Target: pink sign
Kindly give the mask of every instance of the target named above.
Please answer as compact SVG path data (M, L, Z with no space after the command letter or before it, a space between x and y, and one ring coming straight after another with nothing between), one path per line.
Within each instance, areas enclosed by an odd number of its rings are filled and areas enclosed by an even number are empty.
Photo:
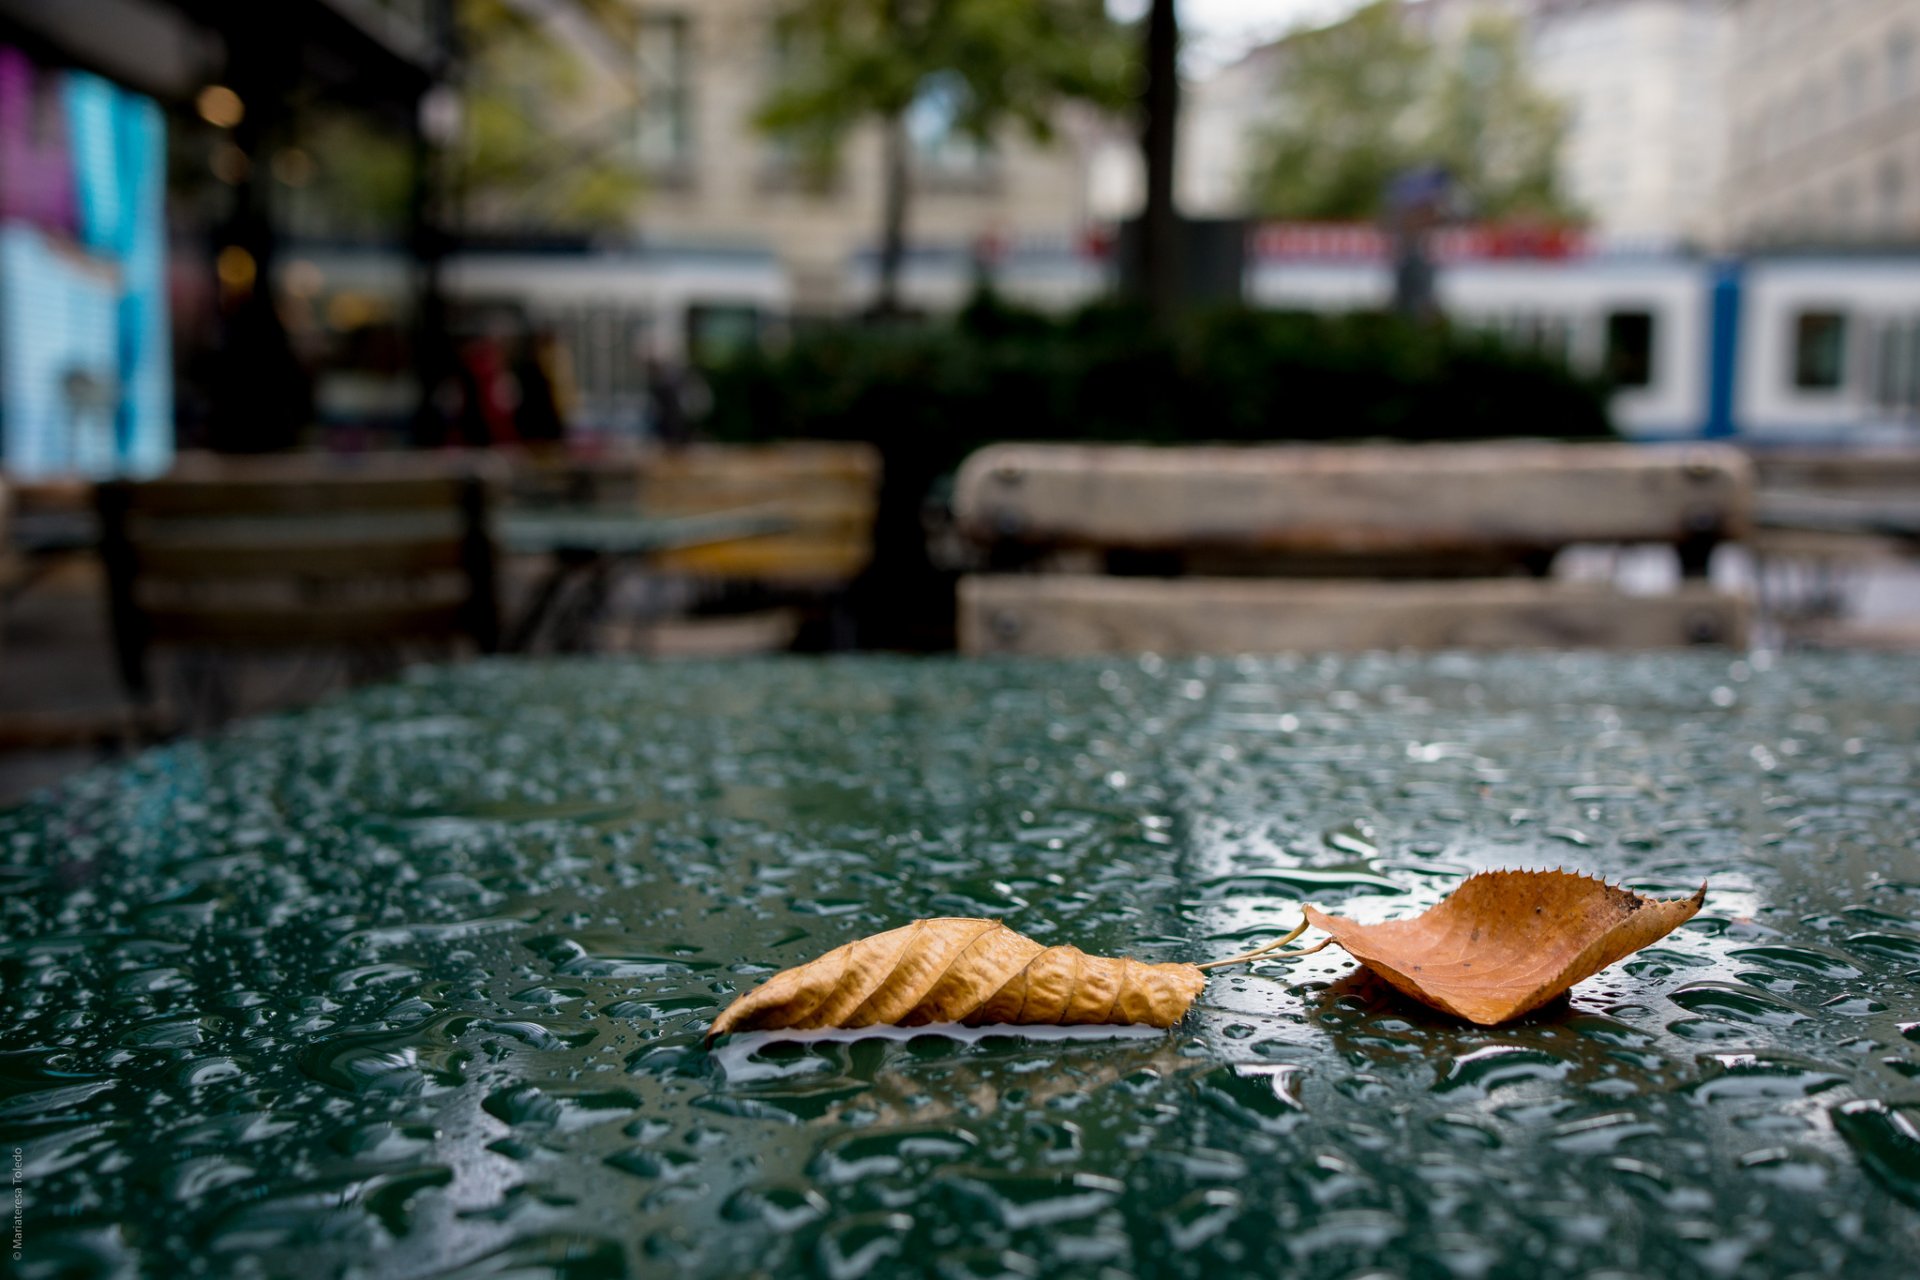
M0 45L0 220L25 221L50 231L72 234L76 227L76 204L59 74L38 68L20 50Z

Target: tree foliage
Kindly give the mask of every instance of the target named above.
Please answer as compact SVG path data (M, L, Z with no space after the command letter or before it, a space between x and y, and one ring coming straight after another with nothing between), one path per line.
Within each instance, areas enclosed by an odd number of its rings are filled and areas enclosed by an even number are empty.
M1018 125L1041 142L1053 137L1056 109L1062 100L1081 100L1112 108L1122 104L1130 88L1129 51L1099 0L791 0L778 14L779 39L787 55L783 78L764 101L758 122L769 132L841 141L860 122L905 114L932 78L962 86L955 122L960 129L987 144L1004 125Z
M1438 44L1404 23L1397 0L1376 0L1343 22L1293 37L1284 47L1275 117L1258 135L1249 186L1254 207L1265 216L1310 219L1367 219L1380 214L1383 193L1394 174L1437 163L1451 174L1473 217L1518 217L1567 218L1575 212L1559 188L1556 163L1566 127L1564 107L1528 79L1517 24L1494 16L1476 19L1459 39Z
M580 51L555 38L552 32L501 0L462 0L458 9L463 60L461 85L463 126L457 146L455 179L467 219L522 229L586 230L626 225L644 185L633 140L634 102L624 86L593 85L594 70ZM606 26L610 18L597 6L582 5L581 15Z
M911 177L904 133L906 115L924 93L939 90L957 132L989 147L1004 128L1013 127L1044 143L1053 137L1059 106L1073 100L1113 109L1125 103L1133 82L1129 46L1099 0L790 0L779 12L776 31L784 63L781 77L763 103L757 122L767 132L788 142L816 175L831 169L848 137L862 124L879 124L887 147L884 177L886 204L882 220L882 310L891 309L897 271L904 248Z

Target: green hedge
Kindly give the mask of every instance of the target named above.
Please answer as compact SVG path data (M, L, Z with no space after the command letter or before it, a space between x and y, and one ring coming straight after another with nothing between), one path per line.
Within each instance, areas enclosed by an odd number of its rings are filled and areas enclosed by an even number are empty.
M1021 311L981 296L950 322L911 327L844 327L801 333L779 351L748 355L708 372L714 398L709 430L720 439L834 438L873 441L891 455L912 454L929 469L949 468L978 446L998 439L1162 442L1393 439L1432 441L1521 437L1590 438L1610 434L1603 387L1546 358L1517 351L1479 333L1416 325L1378 314L1322 315L1235 310L1196 316L1160 336L1133 310L1103 304L1059 320Z

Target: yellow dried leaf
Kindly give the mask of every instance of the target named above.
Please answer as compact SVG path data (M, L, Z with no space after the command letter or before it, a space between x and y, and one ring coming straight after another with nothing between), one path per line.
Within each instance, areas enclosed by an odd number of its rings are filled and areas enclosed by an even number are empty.
M1073 947L1045 947L995 921L970 918L927 919L845 944L805 964L781 972L734 1000L713 1024L707 1041L731 1032L772 1029L854 1028L885 1024L909 1026L948 1022L968 1024L1139 1024L1166 1029L1179 1020L1206 983L1198 966L1180 963L1149 964L1129 959L1087 955Z
M1580 981L1662 937L1692 917L1702 905L1706 886L1690 898L1664 901L1648 898L1579 874L1562 871L1494 871L1471 876L1446 899L1420 916L1368 926L1306 906L1307 921L1326 932L1356 959L1399 990L1438 1009L1486 1026L1506 1021L1544 1005Z

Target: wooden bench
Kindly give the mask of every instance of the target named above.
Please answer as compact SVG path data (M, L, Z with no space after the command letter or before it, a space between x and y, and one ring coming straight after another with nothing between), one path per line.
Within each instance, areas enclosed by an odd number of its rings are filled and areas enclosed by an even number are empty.
M880 470L877 452L865 444L830 442L799 442L762 445L697 445L645 454L638 461L638 503L647 514L674 515L761 508L782 516L782 532L664 554L657 565L663 571L722 581L742 581L816 590L841 588L859 574L871 559Z
M1745 601L1709 588L1704 579L1713 548L1748 533L1753 504L1751 465L1730 448L1526 444L1453 446L1231 447L992 446L970 457L956 480L955 518L996 567L1027 571L967 576L959 586L960 646L968 653L1255 652L1397 648L1657 647L1701 643L1743 645L1748 622ZM1546 578L1558 550L1582 543L1667 545L1676 551L1686 580L1678 592L1651 597Z

